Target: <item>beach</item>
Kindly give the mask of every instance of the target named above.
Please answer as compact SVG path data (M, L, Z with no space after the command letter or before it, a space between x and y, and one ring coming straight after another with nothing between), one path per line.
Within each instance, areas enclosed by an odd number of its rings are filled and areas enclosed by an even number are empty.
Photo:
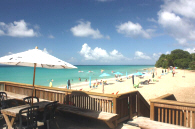
M190 102L195 103L195 92L194 94L195 88L195 83L194 79L195 75L195 71L187 70L175 69L176 74L175 74L173 78L172 73L169 73L162 75L162 68L156 68L157 76L155 72L155 78L159 81L154 83L151 72L149 76L145 76L144 79L140 79L136 78L135 80L135 84L139 82L147 79L151 79L153 81L150 81L148 85L144 85L140 84L138 88L134 88L132 82L132 78L128 79L127 80L126 76L122 76L122 80L121 82L117 82L115 78L110 79L106 79L108 84L104 86L104 93L107 94L116 94L118 91L118 94L126 93L127 92L136 90L139 91L149 104L149 99L153 99L166 94L168 93L172 94L176 97L177 101ZM86 83L79 83L75 85L72 86L72 89L85 91L102 93L102 85L100 85L96 88L89 88L89 82L84 82ZM158 77L161 76L159 80ZM90 83L93 84L94 82Z

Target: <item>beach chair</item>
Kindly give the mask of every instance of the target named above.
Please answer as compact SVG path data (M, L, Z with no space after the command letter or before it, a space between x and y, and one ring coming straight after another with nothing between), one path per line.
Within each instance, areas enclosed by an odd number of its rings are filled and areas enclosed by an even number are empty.
M133 85L134 88L138 88L140 83L136 84Z
M98 88L99 82L98 82L95 87Z
M93 85L93 88L95 88L96 84L95 82Z
M116 96L119 92L118 90L116 93Z
M161 79L161 76L158 76L158 79Z

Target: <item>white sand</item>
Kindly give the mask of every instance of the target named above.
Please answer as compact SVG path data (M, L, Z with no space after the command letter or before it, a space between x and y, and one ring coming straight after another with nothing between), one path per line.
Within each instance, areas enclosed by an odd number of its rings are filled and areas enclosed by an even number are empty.
M168 73L168 74L161 77L161 79L157 79L160 81L158 82L152 82L151 81L149 85L140 85L140 87L136 89L134 88L133 87L132 83L132 79L126 79L124 76L123 81L124 82L120 82L114 81L117 79L107 79L108 85L105 85L104 89L104 93L106 94L110 94L114 93L115 94L119 91L118 95L119 94L135 90L138 90L147 101L149 104L149 99L152 99L168 93L174 94L177 100L180 101L187 102L191 102L195 103L195 83L194 79L195 75L195 71L191 71L187 70L183 70L175 69L176 73L174 77L172 77L172 73ZM85 82L87 83L79 83L75 85L72 86L72 89L79 90L81 89L85 91L102 93L102 84L101 86L100 84L98 88L89 88L89 82ZM152 77L152 75L144 77L146 78L144 79L140 79L136 78L135 80L135 84L139 83L138 82ZM158 68L157 71L157 76L160 76L162 72L162 69ZM185 75L185 78L181 77ZM94 81L90 84L92 84L96 81Z

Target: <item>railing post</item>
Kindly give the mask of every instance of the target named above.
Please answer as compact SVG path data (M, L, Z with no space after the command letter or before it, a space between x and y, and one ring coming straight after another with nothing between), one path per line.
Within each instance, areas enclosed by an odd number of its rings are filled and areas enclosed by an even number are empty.
M129 119L132 119L133 117L133 108L132 99L132 95L130 93L129 98L129 111L130 111L129 115Z
M138 91L137 94L137 112L139 117L141 115L140 108L140 95Z
M5 91L5 83L1 83L0 86L0 90Z
M154 120L155 113L154 112L154 103L152 102L150 102L150 120Z
M113 98L113 113L116 113L117 115L117 99L115 98Z

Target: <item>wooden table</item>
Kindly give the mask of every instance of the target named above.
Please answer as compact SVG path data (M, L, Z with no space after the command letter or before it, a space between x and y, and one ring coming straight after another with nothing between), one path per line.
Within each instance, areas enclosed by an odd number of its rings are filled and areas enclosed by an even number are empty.
M24 108L30 107L30 105L28 104L24 104L26 105L22 105L10 108L2 109L1 112L3 115L5 120L8 127L8 129L12 129L12 127L16 117L19 115L19 111ZM42 109L44 109L45 105L51 102L45 101L41 101L43 102L34 103L33 106L39 106L40 111ZM9 116L13 117L11 118L11 122L8 117Z

